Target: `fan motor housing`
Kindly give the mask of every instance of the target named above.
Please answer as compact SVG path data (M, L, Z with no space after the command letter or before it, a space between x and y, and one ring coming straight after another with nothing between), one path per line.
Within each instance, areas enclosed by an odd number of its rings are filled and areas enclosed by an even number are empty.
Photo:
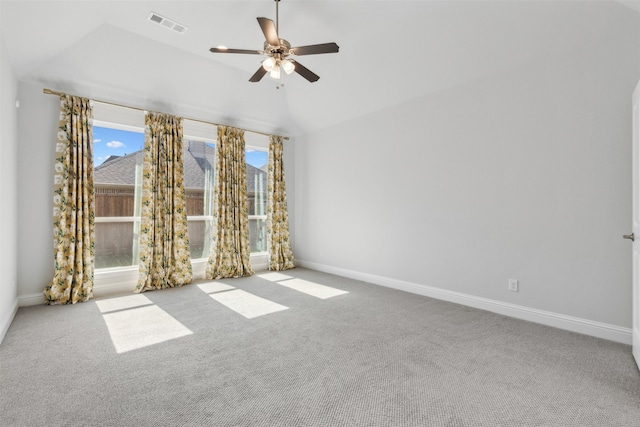
M269 44L266 40L264 44L264 49L265 53L272 55L278 53L285 56L290 55L291 45L287 40L283 39L279 39L279 46L273 46Z

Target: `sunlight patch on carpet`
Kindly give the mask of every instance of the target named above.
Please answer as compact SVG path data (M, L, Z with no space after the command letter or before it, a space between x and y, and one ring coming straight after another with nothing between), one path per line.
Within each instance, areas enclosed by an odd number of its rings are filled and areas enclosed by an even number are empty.
M225 292L210 294L210 297L229 308L249 319L276 312L288 309L288 307L284 306L249 293L242 290L232 290Z
M304 293L321 299L325 299L344 294L349 292L335 288L300 279L294 277L294 279L276 282L278 284Z
M219 292L224 291L235 289L235 287L225 284L221 282L211 282L207 283L199 284L196 286L206 293L210 294L211 293Z
M274 282L291 279L294 277L280 273L274 272L269 272L271 273L266 273L258 275L257 276L257 277Z
M123 353L189 335L193 333L178 321L156 305L123 310L105 314L103 316L113 343L117 353Z
M152 304L154 303L142 294L128 296L99 300L95 301L101 313L105 313L115 311L133 308Z

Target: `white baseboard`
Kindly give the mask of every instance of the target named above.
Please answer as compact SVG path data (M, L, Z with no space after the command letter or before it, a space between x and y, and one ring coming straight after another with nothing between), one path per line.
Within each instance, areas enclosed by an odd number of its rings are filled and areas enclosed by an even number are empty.
M94 298L101 298L132 293L136 283L122 282L115 283L106 285L94 286ZM44 293L36 293L34 294L29 294L18 296L19 307L23 307L39 305L44 305L45 303Z
M639 369L640 369L640 331L635 330L637 331L634 331L633 340L633 355L637 364Z
M133 294L138 278L138 272L137 267L130 267L121 269L105 270L95 273L94 280L94 298L104 298L122 295ZM43 305L45 301L43 293L36 293L22 295L18 297L18 302L16 307L22 307L38 305ZM192 279L197 280L204 279L205 275L206 261L195 261L192 266L193 274ZM268 262L266 257L256 259L252 259L251 265L255 272L268 271Z
M17 299L13 303L12 309L0 320L0 344L1 344L17 312L19 307L19 303Z
M609 340L630 345L632 344L632 329L618 326L536 309L518 305L447 290L431 286L418 284L346 269L296 259L296 263L301 267L337 275L395 289L480 309L516 318L566 330Z
M41 305L45 304L45 298L43 293L36 293L23 295L18 296L18 307L24 307L37 305Z

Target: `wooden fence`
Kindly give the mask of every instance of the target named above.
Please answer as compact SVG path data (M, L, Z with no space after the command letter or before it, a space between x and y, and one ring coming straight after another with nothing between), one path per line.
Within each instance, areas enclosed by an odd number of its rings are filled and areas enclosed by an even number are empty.
M135 225L134 220L126 222L96 222L95 258L109 259L118 265L126 265L133 256L134 229ZM121 217L134 217L134 186L109 186L97 185L95 189L96 217L100 218ZM202 256L205 243L205 233L206 221L189 221L188 225L192 258L198 258ZM204 190L194 190L188 189L186 193L187 211L188 216L204 216ZM250 235L255 236L264 234L258 232L258 228L264 227L263 220L251 220L249 225L252 229ZM266 244L261 241L256 241L254 237L250 242L252 251L262 251ZM256 207L254 194L249 194L247 201L250 215L254 214Z

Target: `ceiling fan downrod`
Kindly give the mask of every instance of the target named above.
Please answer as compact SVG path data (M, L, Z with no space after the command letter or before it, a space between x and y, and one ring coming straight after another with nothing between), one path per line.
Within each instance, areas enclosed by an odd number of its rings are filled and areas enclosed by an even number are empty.
M274 0L276 3L276 31L279 35L280 34L279 29L279 4L280 0Z

